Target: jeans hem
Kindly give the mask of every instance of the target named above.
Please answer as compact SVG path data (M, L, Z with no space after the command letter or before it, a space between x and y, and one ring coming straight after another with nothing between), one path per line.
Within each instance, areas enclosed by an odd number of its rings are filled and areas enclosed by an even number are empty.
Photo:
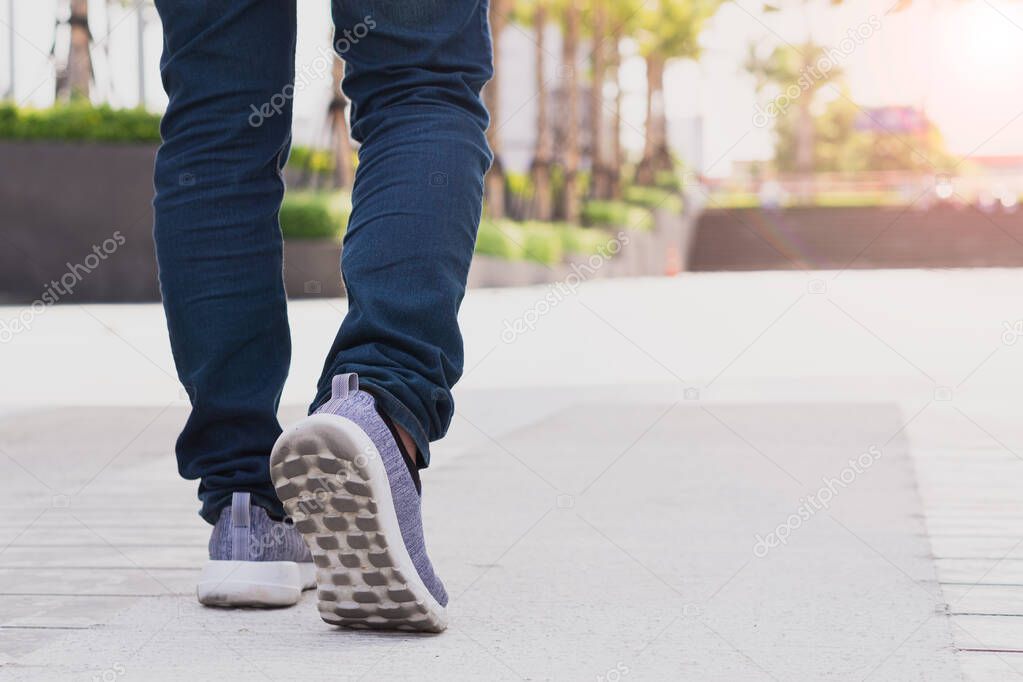
M251 501L253 505L263 508L271 518L282 519L287 515L272 486L269 492L262 490L242 490L208 491L201 494L200 498L202 505L199 514L209 525L216 525L223 509L231 505L233 493L238 492L249 492L252 496Z

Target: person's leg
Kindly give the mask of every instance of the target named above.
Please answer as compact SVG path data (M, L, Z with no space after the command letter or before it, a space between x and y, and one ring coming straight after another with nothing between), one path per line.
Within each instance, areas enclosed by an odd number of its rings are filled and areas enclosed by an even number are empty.
M365 0L334 0L335 46L347 64L343 89L352 102L352 134L361 144L353 198L353 209L344 243L342 270L348 294L349 310L327 358L310 413L330 399L333 376L357 372L361 386L374 396L384 412L414 438L422 466L429 462L428 442L444 436L453 415L451 388L462 373L463 351L457 320L481 213L483 178L492 158L484 136L489 119L478 93L493 73L486 1L473 0L398 0L384 3Z
M179 471L187 479L200 479L201 515L211 523L216 523L236 492L251 492L251 501L279 518L283 511L269 479L268 456L280 430L276 412L291 357L282 273L282 239L277 217L284 189L281 173L289 148L296 23L296 0L156 0L165 35L160 74L170 99L161 127L163 141L156 162L155 234L161 287L177 372L191 399L192 411L176 445Z
M353 104L352 133L362 144L353 200L354 207L344 245L342 264L350 307L329 355L310 416L285 430L271 454L271 472L284 506L307 541L316 565L320 616L337 625L436 632L446 628L447 593L428 556L423 531L418 472L402 442L400 428L413 436L421 465L428 463L428 442L444 435L453 412L450 390L462 371L462 345L457 320L481 212L483 177L491 160L484 133L489 120L478 93L492 72L486 3L475 0L334 0L335 44L348 66L344 87Z

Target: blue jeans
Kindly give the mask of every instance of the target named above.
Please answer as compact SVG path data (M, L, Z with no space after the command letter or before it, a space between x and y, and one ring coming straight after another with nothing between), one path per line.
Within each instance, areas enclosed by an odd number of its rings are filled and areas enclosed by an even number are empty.
M179 471L187 479L200 479L201 516L212 523L235 491L250 491L255 502L277 514L284 513L269 479L268 455L281 430L276 413L292 355L282 272L282 238L277 215L285 190L281 174L290 149L296 37L296 0L156 0L165 33L161 76L169 98L155 172L155 237L162 293L177 374L188 392L193 408L176 445ZM493 158L484 137L488 119L479 90L493 73L486 0L333 0L335 47L347 65L343 89L352 102L352 136L361 144L350 220L340 261L350 306L326 359L310 412L329 397L331 376L354 371L383 411L413 436L425 467L429 460L429 442L443 436L453 415L451 388L462 372L463 350L456 317L463 295L481 212L483 177ZM320 80L305 85L329 90L329 64Z

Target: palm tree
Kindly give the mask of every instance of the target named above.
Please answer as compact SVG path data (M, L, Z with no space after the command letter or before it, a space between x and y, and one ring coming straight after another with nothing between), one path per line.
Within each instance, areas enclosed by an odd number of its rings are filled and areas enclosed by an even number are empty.
M765 13L773 13L783 11L782 5L801 5L804 12L807 36L805 44L798 49L790 45L779 46L765 59L759 58L752 46L745 67L756 78L758 91L762 91L767 85L772 84L785 88L793 84L807 84L799 98L797 119L795 123L796 153L796 169L801 175L813 172L815 136L814 123L811 111L811 104L816 93L829 79L841 75L841 70L829 61L832 67L824 78L817 77L813 67L827 54L825 49L815 44L809 15L806 11L808 0L783 0L778 4L765 3L762 8ZM912 4L912 0L898 0L886 13L893 13L905 10ZM842 5L844 0L831 0L831 5Z
M345 188L350 188L354 182L353 152L346 114L347 100L341 89L345 66L344 62L339 56L335 54L332 70L332 97L328 107L328 116L331 138L331 149L334 165L334 181L336 187Z
M664 103L664 76L667 65L673 59L698 57L701 51L698 39L704 26L722 4L724 0L658 0L643 11L640 47L646 63L647 92L646 97L646 123L644 152L636 171L636 183L643 185L655 185L659 173L673 170L674 165L668 144L667 121Z
M138 108L145 109L146 77L146 68L145 35L147 24L147 20L146 13L148 6L145 2L140 2L135 6L137 43L136 58L138 101Z
M530 172L533 194L531 212L533 218L539 220L551 220L553 216L551 185L551 171L553 163L553 139L550 124L549 106L550 94L546 76L546 65L547 55L545 39L545 33L548 22L548 0L534 0L532 8L532 21L534 29L535 55L535 75L537 83L537 112L535 146Z
M621 136L623 92L620 69L622 58L621 50L625 36L635 33L640 10L643 5L643 0L614 0L609 7L609 23L608 36L604 39L607 50L607 69L615 86L615 91L612 108L612 120L609 130L611 134L609 149L605 151L610 157L604 164L605 178L601 179L599 173L595 173L594 197L601 199L620 198L622 189L621 184L621 173L625 160Z
M826 49L811 42L797 48L787 44L776 47L766 58L759 57L752 45L745 65L746 69L755 77L758 91L763 91L768 85L774 85L783 91L794 85L800 88L800 94L796 102L795 136L796 150L796 169L799 174L808 175L814 171L815 126L812 111L812 103L816 94L830 79L841 75L840 69L828 60ZM833 67L823 74L815 65L827 62ZM787 112L777 112L783 117Z
M580 85L577 66L581 24L580 0L564 0L564 8L562 18L564 32L562 46L562 70L564 75L566 99L565 121L566 125L564 146L562 152L562 167L564 175L562 192L561 215L564 220L574 222L578 220L580 209L578 178L580 163Z
M620 199L622 195L622 171L625 161L625 157L621 133L622 122L623 90L621 79L621 46L624 30L622 26L618 26L613 31L614 48L611 57L611 69L614 75L615 87L615 92L613 108L613 116L611 154L609 186L606 195L599 198L607 199Z
M57 97L64 99L88 99L90 95L90 87L93 73L90 52L91 35L88 19L88 0L69 0L70 12L68 22L70 26L70 44L67 64L63 72L57 77Z
M15 15L14 0L8 0L8 14L7 18L8 40L8 88L5 97L11 100L15 100L15 87L16 65L15 60L16 54L16 44Z
M491 123L487 131L487 140L494 156L493 164L485 179L485 191L487 214L492 218L502 218L505 214L505 180L501 154L501 141L498 133L501 121L499 101L501 68L500 55L501 36L507 23L512 0L491 0L489 7L489 16L492 38L494 76L484 89L484 99L491 116Z
M610 195L611 171L606 149L604 89L610 60L609 53L617 50L609 33L608 24L609 18L607 0L591 0L590 4L592 35L591 65L592 71L589 101L590 116L591 196L598 198L606 198Z

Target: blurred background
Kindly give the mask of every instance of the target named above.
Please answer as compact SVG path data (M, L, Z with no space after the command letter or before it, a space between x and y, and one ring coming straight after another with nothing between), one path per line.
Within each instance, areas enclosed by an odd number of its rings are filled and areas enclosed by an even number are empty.
M423 502L432 555L453 597L451 631L439 639L349 637L328 647L311 595L289 612L214 612L195 603L194 588L209 532L195 513L195 483L178 479L172 450L191 403L178 382L159 297L152 241L152 170L165 98L160 81L161 27L147 0L0 0L0 475L6 483L0 513L0 676L12 679L292 678L296 669L362 679L764 679L1004 680L1023 676L1023 423L1019 401L1023 339L1023 1L1006 0L491 0L496 76L485 89L494 153L470 284L460 315L466 357L450 434L435 444ZM248 112L254 126L293 97L296 120L281 222L294 356L279 415L284 424L304 415L323 361L347 306L338 268L359 152L349 133L327 0L300 0L295 89ZM848 468L862 453L879 453L867 470ZM829 507L806 507L826 489L837 497Z
M974 0L738 3L709 0L494 0L490 10L497 74L484 93L494 121L489 137L497 158L489 179L472 285L495 286L557 281L569 265L600 257L600 276L672 275L681 271L1011 265L1023 263L1017 207L1023 187L1023 94L1011 85L1023 55L1023 4ZM3 0L0 60L0 215L9 249L0 276L0 297L10 302L32 302L52 275L119 230L129 254L77 283L77 300L156 301L155 268L148 244L151 161L159 139L158 120L166 101L160 82L161 28L151 3L107 0ZM344 63L332 54L329 3L300 2L293 148L287 171L289 194L281 215L288 246L288 287L293 296L338 296L335 250L346 220L357 155L346 126L347 101L338 89Z

